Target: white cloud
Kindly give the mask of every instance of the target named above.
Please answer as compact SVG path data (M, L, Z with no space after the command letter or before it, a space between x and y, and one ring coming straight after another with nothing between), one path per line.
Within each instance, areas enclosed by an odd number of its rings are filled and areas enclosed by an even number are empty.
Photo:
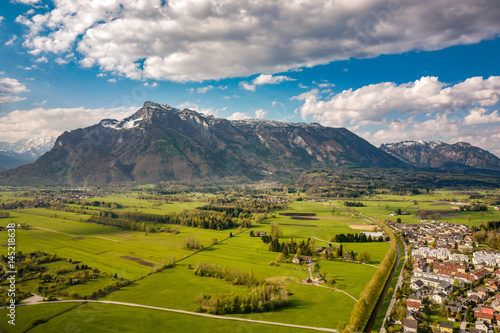
M481 77L474 77L452 86L448 86L444 83L439 81L437 77L423 77L416 81L397 85L390 82L368 85L355 90L350 89L334 95L326 100L321 100L317 88L292 98L305 102L299 109L303 120L310 117L314 120L326 125L339 126L353 125L365 122L378 122L393 111L405 114L416 114L436 111L455 112L475 106L490 106L498 103L500 92L500 76L493 76L485 80Z
M216 116L220 111L224 111L228 108L224 107L219 109L207 108L201 107L197 104L189 102L185 102L177 106L177 108L182 109L186 108L194 111L208 115L212 115Z
M69 63L69 60L58 57L58 58L55 59L55 62L60 65L63 65Z
M158 86L158 84L159 83L155 82L150 83L146 82L142 85L146 87L154 88Z
M498 114L498 110L496 110L489 114L485 114L488 112L485 108L477 108L470 110L470 113L464 119L463 124L466 125L478 124L499 123L500 121L500 115Z
M236 112L231 115L232 116L227 117L228 120L239 120L250 119L252 118L245 113L240 112Z
M210 90L214 89L215 88L211 85L208 85L208 86L197 88L197 92L200 93L205 93Z
M24 79L27 81L35 81L35 78L31 77L28 77Z
M273 107L280 106L280 107L284 107L284 104L280 102L274 101L271 103L272 108Z
M103 73L99 73L95 76L100 77L104 77L108 75L104 73Z
M40 2L40 0L10 0L15 3L19 3L23 4L30 5L36 4Z
M262 109L258 109L260 110L256 110L255 113L257 119L261 119L265 117L267 115L267 111Z
M500 31L500 13L497 9L497 0L470 1L466 0L443 0L399 1L373 0L345 1L296 1L280 0L272 1L250 0L237 2L230 0L174 0L166 2L160 0L126 1L57 0L52 11L30 17L21 16L16 20L29 28L24 45L35 55L44 52L61 53L79 51L82 66L100 66L102 70L121 74L133 79L145 79L183 81L198 81L250 75L260 73L277 73L354 57L361 58L419 50L436 50L455 45L471 44L497 36ZM17 0L32 3L36 0Z
M267 74L261 74L252 81L252 85L247 82L243 81L239 83L240 87L243 89L251 91L256 91L256 86L260 85L269 84L278 84L284 81L295 81L295 79L285 76L282 75L276 76L271 75Z
M35 62L39 63L42 62L47 63L48 61L46 57L44 56L41 57L35 60Z
M0 78L0 104L7 102L17 102L26 99L18 96L13 96L19 94L23 92L29 91L25 85L21 83L16 79L10 78Z
M4 19L4 17L2 16L0 16L0 25L1 23Z
M6 42L5 43L6 46L12 46L15 41L16 41L17 37L17 35L14 35Z
M266 74L262 74L253 80L253 84L255 85L272 84L278 84L284 81L295 81L295 79L285 76L281 75L277 76L274 76Z
M56 108L52 109L38 108L27 110L16 110L0 118L0 141L14 142L18 140L34 137L45 136L56 137L65 131L69 131L74 129L93 125L106 118L118 119L122 119L137 111L138 107L106 109L88 109L82 107L78 108Z
M112 83L116 83L118 81L114 78L110 78L112 79L108 79L107 81Z
M309 87L305 85L304 85L301 83L298 84L299 88L306 89L310 88Z
M256 90L256 86L252 84L248 84L250 83L243 81L239 83L240 87L243 89L255 92Z

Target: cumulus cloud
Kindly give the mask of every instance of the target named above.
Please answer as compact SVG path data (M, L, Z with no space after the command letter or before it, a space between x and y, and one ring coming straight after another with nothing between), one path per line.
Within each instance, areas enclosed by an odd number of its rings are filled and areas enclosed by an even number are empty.
M498 126L493 125L500 122L498 111L490 111L499 101L500 91L500 76L493 76L488 78L474 77L452 85L440 81L435 77L423 77L419 80L398 85L390 82L385 82L364 86L358 89L349 89L322 99L318 89L313 89L292 98L304 102L297 110L304 120L312 120L327 126L344 126L360 135L375 145L390 142L413 139L432 140L439 140L451 143L462 141L466 141L500 155L500 136L495 136L499 131Z
M488 112L487 111L485 108L477 108L470 110L470 113L464 119L463 124L466 125L477 124L500 123L500 115L498 114L498 110L496 110L489 114L485 114Z
M158 83L157 82L153 82L151 83L145 82L143 85L143 86L152 88L156 88L158 85Z
M0 78L0 104L7 102L16 102L26 99L18 96L13 96L19 94L23 92L29 91L25 85L20 82L16 79L10 78Z
M487 79L480 77L469 78L463 82L451 86L439 81L437 77L423 77L416 81L398 85L390 82L386 82L365 86L355 90L350 89L334 95L326 100L322 100L317 89L293 97L293 99L303 101L303 105L298 109L303 119L311 118L323 124L331 126L353 126L359 123L374 123L378 122L390 113L394 111L405 114L416 114L437 111L451 112L463 110L475 106L492 106L498 102L500 93L500 76L493 76Z
M60 65L63 65L69 63L69 60L58 57L58 58L55 59L55 62Z
M241 112L236 112L231 115L232 116L227 117L228 120L238 120L251 119L251 117L245 113Z
M108 79L107 81L112 83L116 83L118 81L114 78L110 78L112 79Z
M104 108L94 109L81 108L56 108L52 109L38 108L27 110L16 110L0 118L0 141L14 142L18 140L36 137L45 136L56 137L65 131L71 130L92 125L97 123L104 118L123 119L137 111L138 107L105 109Z
M250 83L244 81L239 83L243 90L255 91L256 90L256 86L260 85L269 84L278 84L284 81L295 81L295 79L285 76L281 75L275 76L267 74L261 74L253 80L251 84L248 84Z
M230 0L174 0L166 2L161 0L112 0L104 1L78 0L57 0L52 10L30 17L23 15L16 20L29 28L24 45L35 55L44 52L61 53L79 51L82 66L99 66L102 70L121 74L133 79L145 79L183 81L195 81L246 76L259 73L277 73L354 57L361 58L419 50L436 50L455 45L471 44L494 37L500 32L500 11L496 0L471 1L457 0L388 1L383 0L337 1L294 1L282 0L270 1L252 0L235 2ZM25 2L35 2L35 0L17 0Z

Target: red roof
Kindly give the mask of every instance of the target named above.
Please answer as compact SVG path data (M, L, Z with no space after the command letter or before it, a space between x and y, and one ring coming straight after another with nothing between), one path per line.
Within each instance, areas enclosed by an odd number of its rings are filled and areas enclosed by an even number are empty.
M412 301L408 300L406 303L406 306L409 307L420 308L421 302L419 301Z
M492 314L479 312L475 312L474 315L475 317L480 318L492 320L494 317L494 315Z

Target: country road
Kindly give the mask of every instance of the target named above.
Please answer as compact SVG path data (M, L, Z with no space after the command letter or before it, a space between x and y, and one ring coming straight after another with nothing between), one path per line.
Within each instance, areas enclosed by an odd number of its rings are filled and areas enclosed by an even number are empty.
M235 317L229 317L217 315L213 315L204 313L200 313L189 311L159 307L144 305L133 303L122 302L103 300L60 300L62 301L57 301L38 303L20 304L17 306L31 306L39 304L66 303L74 302L79 303L101 303L143 308L164 311L185 314L216 319L240 321L279 326L290 327L304 329L327 332L339 332L335 329L315 327L299 325L265 321L248 319Z

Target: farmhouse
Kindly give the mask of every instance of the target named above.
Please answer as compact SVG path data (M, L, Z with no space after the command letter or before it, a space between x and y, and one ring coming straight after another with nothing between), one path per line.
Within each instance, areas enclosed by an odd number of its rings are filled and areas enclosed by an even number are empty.
M408 318L403 321L404 329L404 333L417 333L418 329L418 321L413 319Z

